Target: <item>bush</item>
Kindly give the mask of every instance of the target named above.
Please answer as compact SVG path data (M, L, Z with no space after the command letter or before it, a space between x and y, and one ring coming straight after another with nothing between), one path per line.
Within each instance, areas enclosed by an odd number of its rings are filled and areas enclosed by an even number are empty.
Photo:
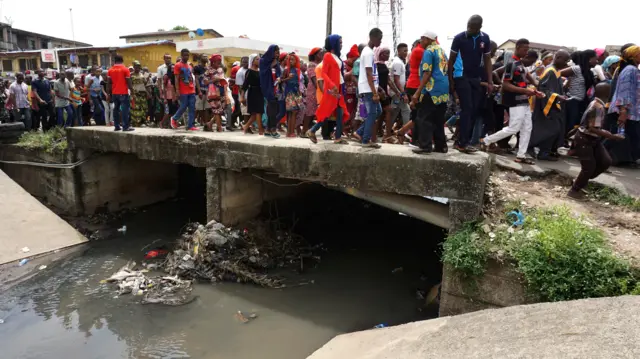
M464 275L468 277L472 277L479 276L484 273L485 265L489 254L487 246L482 241L477 233L477 226L474 222L465 225L462 229L448 236L443 245L443 263L447 264L458 270Z
M640 212L640 200L621 192L619 189L602 185L595 183L590 183L588 187L589 195L597 200L601 202L606 202L611 204L625 207L633 211Z
M603 232L581 217L574 216L566 206L531 210L525 214L525 224L519 229L513 229L506 219L488 232L475 225L469 225L448 237L444 244L443 261L467 276L478 276L484 273L487 257L492 253L504 253L515 260L517 270L524 276L530 292L544 301L556 301L640 293L640 287L628 261L615 255L607 244Z
M65 129L61 127L55 127L46 132L27 132L22 135L19 140L18 145L24 147L35 149L40 149L44 150L48 153L59 153L65 151L67 148L67 141Z

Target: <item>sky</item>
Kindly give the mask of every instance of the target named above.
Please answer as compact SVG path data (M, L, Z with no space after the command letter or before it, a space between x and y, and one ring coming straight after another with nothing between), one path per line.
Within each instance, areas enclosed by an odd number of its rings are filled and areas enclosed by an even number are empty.
M308 48L323 46L326 33L326 2L322 0L273 1L257 0L226 1L218 0L199 3L195 12L189 1L184 8L177 8L169 2L111 0L101 1L71 0L54 2L41 0L0 0L2 7L1 22L7 22L5 17L11 17L16 28L63 38L73 38L69 11L72 7L76 40L98 46L113 46L125 43L119 36L123 35L169 29L179 24L192 29L211 28L227 37L245 35L253 39ZM590 6L577 6L571 2L558 2L548 3L551 8L546 14L542 5L536 6L531 2L520 2L518 7L514 8L514 1L495 0L488 2L465 0L439 2L424 0L403 0L402 29L401 41L410 44L427 30L436 32L443 47L447 50L454 35L465 30L468 18L475 13L484 17L484 31L499 45L509 39L526 38L534 42L587 49L640 41L636 27L637 15L634 11L620 12L616 14L615 25L611 27L595 25L606 20ZM369 29L374 23L367 13L367 0L334 0L333 32L343 36L343 55L352 44L366 42ZM385 37L383 43L392 44L390 23L380 25ZM616 7L625 8L624 3L632 4L632 0L619 0ZM290 15L294 9L298 9L298 15ZM282 8L282 4L287 4L286 11ZM603 7L602 12L609 10Z

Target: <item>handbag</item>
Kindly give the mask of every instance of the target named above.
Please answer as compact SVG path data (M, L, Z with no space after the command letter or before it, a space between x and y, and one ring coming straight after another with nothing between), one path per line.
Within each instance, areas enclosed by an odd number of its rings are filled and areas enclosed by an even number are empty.
M218 100L220 97L220 92L219 87L212 83L208 85L207 98L210 100Z

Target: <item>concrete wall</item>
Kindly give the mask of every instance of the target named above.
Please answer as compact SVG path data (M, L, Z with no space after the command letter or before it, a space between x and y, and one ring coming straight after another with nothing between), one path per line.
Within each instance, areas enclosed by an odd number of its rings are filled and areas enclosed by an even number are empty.
M527 295L524 279L509 262L498 262L491 258L487 264L485 273L482 277L471 279L465 278L449 266L445 265L443 270L440 306L440 317L462 314L485 309L505 307L525 304L536 303L535 299Z
M132 155L114 154L94 154L81 151L68 151L62 154L52 155L39 150L32 150L12 145L0 145L0 159L7 161L20 161L58 163L72 163L80 159L89 158L89 160L73 169L58 169L17 164L1 164L2 170L21 186L31 194L59 210L70 215L86 215L105 210L114 211L126 208L132 208L159 202L175 196L178 188L178 166L173 164L142 160Z

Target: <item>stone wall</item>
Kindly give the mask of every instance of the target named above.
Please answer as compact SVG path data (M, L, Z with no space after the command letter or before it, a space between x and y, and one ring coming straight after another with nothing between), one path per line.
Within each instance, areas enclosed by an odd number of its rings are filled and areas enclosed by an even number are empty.
M86 215L106 210L113 211L128 208L133 208L158 202L174 197L178 188L178 165L168 163L142 160L133 155L96 153L79 150L72 150L53 155L40 150L29 149L13 145L1 145L0 150L0 159L6 161L22 161L42 163L73 163L80 160L89 159L73 169L60 169L20 164L2 164L2 170L31 194L64 213L72 215Z
M490 259L487 264L485 273L480 277L471 279L465 278L458 272L448 265L444 266L443 270L440 305L440 316L446 316L457 315L485 309L506 307L537 302L527 294L524 280L511 263Z

